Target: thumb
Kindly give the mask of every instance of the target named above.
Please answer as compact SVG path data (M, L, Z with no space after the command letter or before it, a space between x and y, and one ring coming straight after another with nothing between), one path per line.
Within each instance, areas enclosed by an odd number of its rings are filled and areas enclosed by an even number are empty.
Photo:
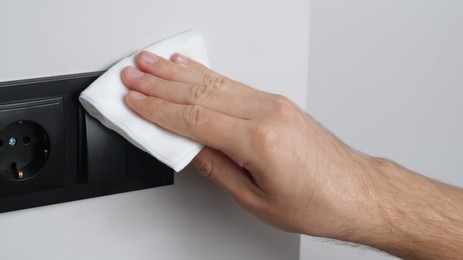
M206 146L201 151L194 159L192 163L200 173L207 177L227 191L241 204L249 205L250 206L257 203L257 187L243 169L235 162L222 152Z

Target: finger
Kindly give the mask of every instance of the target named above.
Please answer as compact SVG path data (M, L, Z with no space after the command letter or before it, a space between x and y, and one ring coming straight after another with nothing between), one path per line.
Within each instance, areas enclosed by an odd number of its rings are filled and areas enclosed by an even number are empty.
M183 105L172 103L168 101L154 97L150 97L138 92L130 91L126 98L127 104L136 112L146 119L164 128L173 132L197 141L213 148L224 152L242 165L246 165L251 157L250 148L250 140L247 140L250 125L249 121L228 116L199 106Z
M175 53L177 54L172 55L171 60L174 63L202 73L204 74L202 80L203 85L213 87L218 87L212 83L216 83L222 80L227 80L230 84L231 88L228 88L227 84L223 84L227 86L225 86L224 91L231 90L230 93L236 94L239 90L242 94L249 95L254 93L251 92L258 93L264 93L257 90L226 78L212 70L200 63L190 58L179 53Z
M136 66L142 71L170 81L186 83L196 85L204 85L210 88L219 89L222 91L234 94L238 92L242 92L246 93L251 92L259 92L259 91L229 79L211 70L207 69L203 71L198 71L188 67L180 65L165 59L147 51L143 51L136 56Z
M200 63L186 56L179 53L175 53L177 54L172 55L170 60L175 63L181 65L186 66L190 68L203 73L214 74L216 73L207 67Z
M202 84L205 80L212 81L222 81L225 79L222 77L217 77L209 79L204 73L197 71L191 69L184 66L179 65L172 62L147 51L141 51L136 57L135 61L138 68L142 71L156 76L168 80L178 82L197 84Z
M258 188L239 165L221 152L212 148L206 146L201 151L194 159L192 162L200 173L209 178L231 194L236 200L249 202L253 201L257 198L256 194L258 194Z
M189 84L170 81L140 71L132 67L126 67L122 73L122 79L127 86L131 89L142 93L146 95L157 97L174 103L192 105L197 105L231 116L243 119L262 118L275 111L269 106L268 95L256 93L238 92L234 94L228 93L216 88L212 88L201 84Z

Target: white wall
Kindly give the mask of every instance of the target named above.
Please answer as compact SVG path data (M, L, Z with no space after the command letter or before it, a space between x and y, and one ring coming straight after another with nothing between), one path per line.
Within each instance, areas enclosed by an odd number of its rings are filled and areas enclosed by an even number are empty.
M358 149L374 155L389 157L415 170L456 185L463 185L461 169L463 138L462 96L463 26L461 1L405 0L313 0L308 99L308 111L349 144ZM186 1L175 0L151 1L19 1L0 1L0 81L101 70L120 58L152 42L191 27L200 30L204 35L213 67L229 76L266 90L285 94L302 106L306 105L308 27L309 23L309 1L216 1L208 0ZM227 195L206 180L189 170L178 175L174 186L147 190L9 213L0 214L0 259L167 259L297 259L298 237L268 228L237 208ZM359 249L353 249L303 236L301 248L301 259L385 259L382 255Z
M92 1L19 1L0 1L0 81L103 70L123 56L162 38L185 30L191 27L203 33L213 67L226 75L269 91L285 94L302 106L306 106L308 58L309 2L304 0L280 1L258 1L246 0L224 1L203 0L187 1L176 0ZM267 259L297 259L299 255L299 236L278 231L262 224L238 208L224 192L192 171L188 170L177 175L174 186L153 189L8 213L0 214L0 259Z
M308 111L347 143L359 150L373 155L387 157L421 173L458 186L463 186L463 14L463 2L456 0L349 0L313 0L311 8L311 27ZM303 237L301 245L301 259L390 259L382 255L367 250L335 245L331 242L320 242L316 239Z

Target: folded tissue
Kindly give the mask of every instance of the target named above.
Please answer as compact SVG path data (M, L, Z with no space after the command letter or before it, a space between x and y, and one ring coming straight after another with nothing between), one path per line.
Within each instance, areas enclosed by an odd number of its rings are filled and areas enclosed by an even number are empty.
M79 100L88 113L99 121L108 128L118 133L134 145L155 157L162 162L172 168L177 172L183 169L199 152L203 146L196 142L168 131L152 123L141 117L130 109L125 102L125 96L128 92L127 88L123 83L121 79L121 71L127 66L135 66L135 57L141 50L134 54L121 60L104 73L80 94ZM154 53L159 56L168 59L175 53L180 53L189 57L207 66L209 65L207 56L202 37L198 32L190 30L157 42L150 46L142 49Z

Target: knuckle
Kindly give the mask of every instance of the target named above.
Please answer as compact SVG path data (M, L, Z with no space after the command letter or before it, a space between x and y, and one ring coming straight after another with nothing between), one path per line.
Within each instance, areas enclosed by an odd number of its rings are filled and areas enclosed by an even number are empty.
M182 116L184 121L187 126L194 126L198 125L203 124L207 121L207 116L205 112L204 108L194 105L192 106L186 106L183 110Z
M280 137L276 126L265 122L261 122L256 124L252 130L253 131L252 136L252 145L254 149L259 151L270 152L276 150L277 148Z
M207 86L205 85L194 85L189 88L190 93L189 94L190 100L191 98L192 103L203 103L207 101L212 94L213 90Z
M203 78L202 79L202 83L209 88L214 89L218 89L222 88L225 84L227 80L226 78L220 75L216 75L204 74Z
M272 97L272 101L273 105L276 115L284 120L288 119L296 112L296 108L292 101L290 100L286 97L279 95L275 95Z

